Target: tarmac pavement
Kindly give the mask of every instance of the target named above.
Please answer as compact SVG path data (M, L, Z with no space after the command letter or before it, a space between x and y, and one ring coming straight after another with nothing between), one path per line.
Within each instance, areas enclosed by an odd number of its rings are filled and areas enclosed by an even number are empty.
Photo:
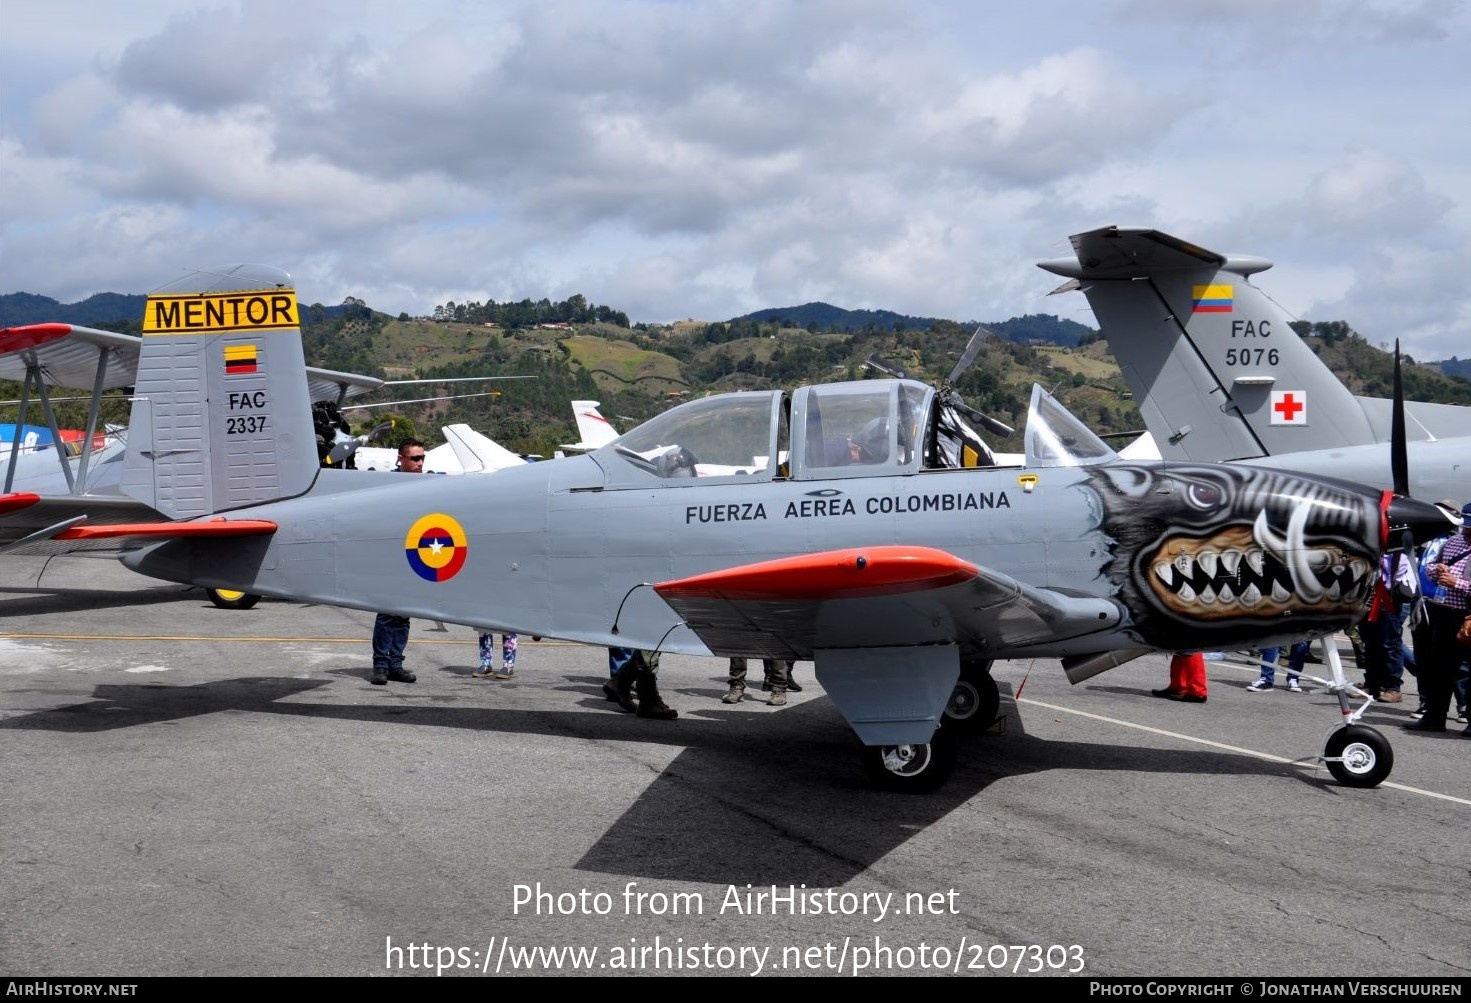
M1340 715L1327 694L1248 693L1249 667L1213 660L1207 705L1151 699L1167 677L1166 658L1150 656L1070 687L1055 660L999 663L1004 729L965 741L954 777L933 796L886 794L868 786L852 736L804 662L795 671L805 690L773 709L756 689L739 706L722 705L725 661L666 655L660 685L678 721L639 720L603 699L604 650L523 636L515 680L478 680L474 631L415 619L407 659L419 682L369 686L371 613L266 600L251 611L217 610L199 592L135 576L106 557L71 557L47 566L7 557L7 582L43 589L0 588L0 975L12 976L678 974L1077 974L1097 976L1466 976L1471 973L1466 882L1471 865L1471 744L1456 725L1444 736L1403 733L1416 698L1365 715L1393 743L1395 771L1379 789L1347 789L1310 762Z

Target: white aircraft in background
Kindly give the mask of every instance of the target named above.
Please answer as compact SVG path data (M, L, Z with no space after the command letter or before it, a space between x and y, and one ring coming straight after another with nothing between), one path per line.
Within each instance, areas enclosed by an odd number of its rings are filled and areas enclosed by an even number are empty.
M446 442L427 451L423 472L444 474L491 473L508 467L521 465L527 462L525 458L509 450L465 424L455 424L442 427ZM397 465L398 451L392 448L359 446L355 454L355 462L357 470L395 470Z
M581 441L574 444L563 444L558 448L582 452L592 451L616 440L620 436L606 418L599 413L600 402L575 400L571 402L575 421Z

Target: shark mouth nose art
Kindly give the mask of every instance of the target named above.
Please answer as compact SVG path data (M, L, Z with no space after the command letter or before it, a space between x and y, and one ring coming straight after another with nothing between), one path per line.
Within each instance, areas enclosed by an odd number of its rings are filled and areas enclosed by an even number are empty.
M1269 526L1263 513L1252 527L1229 526L1207 537L1172 535L1155 551L1148 563L1150 588L1164 605L1176 613L1208 619L1233 619L1245 616L1274 617L1331 603L1351 610L1362 602L1373 582L1374 569L1369 562L1332 545L1308 545L1301 536L1307 513L1306 505L1295 511L1286 534L1279 534Z

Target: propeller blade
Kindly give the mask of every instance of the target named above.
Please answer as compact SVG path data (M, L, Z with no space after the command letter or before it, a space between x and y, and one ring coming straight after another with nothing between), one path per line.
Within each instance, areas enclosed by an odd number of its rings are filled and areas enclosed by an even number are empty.
M953 384L959 377L974 361L986 337L994 336L994 333L982 325L978 325L956 365L952 370L946 382Z
M1396 338L1393 367L1393 404L1391 434L1391 456L1393 491L1399 495L1409 495L1409 482L1405 417L1399 341Z
M868 365L891 377L902 379L907 378L907 374L904 370L891 366L877 358L876 355L871 354L867 361Z
M977 410L959 399L958 395L951 394L945 403L960 412L971 421L998 436L1004 438L1008 438L1014 434L1014 428Z

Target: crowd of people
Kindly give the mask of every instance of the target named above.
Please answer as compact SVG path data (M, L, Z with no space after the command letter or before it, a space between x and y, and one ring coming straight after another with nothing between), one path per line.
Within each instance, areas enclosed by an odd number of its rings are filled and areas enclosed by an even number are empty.
M1471 504L1461 506L1462 528L1429 542L1416 554L1389 552L1382 556L1379 578L1365 615L1358 625L1359 641L1355 648L1365 675L1357 687L1385 705L1402 703L1405 674L1416 677L1420 704L1404 728L1417 732L1447 732L1449 720L1468 723L1461 735L1471 738L1471 722L1468 718L1468 685L1471 681L1471 649L1457 638L1471 613ZM1168 686L1152 691L1153 695L1182 702L1206 703L1207 683L1204 655L1198 653L1178 653L1172 659ZM1285 690L1290 693L1303 693L1300 676L1311 651L1308 640L1292 644L1287 657ZM1245 688L1252 693L1274 690L1280 648L1273 647L1259 650L1260 675ZM1405 629L1409 629L1411 644L1405 644ZM1454 510L1455 502L1440 503Z

